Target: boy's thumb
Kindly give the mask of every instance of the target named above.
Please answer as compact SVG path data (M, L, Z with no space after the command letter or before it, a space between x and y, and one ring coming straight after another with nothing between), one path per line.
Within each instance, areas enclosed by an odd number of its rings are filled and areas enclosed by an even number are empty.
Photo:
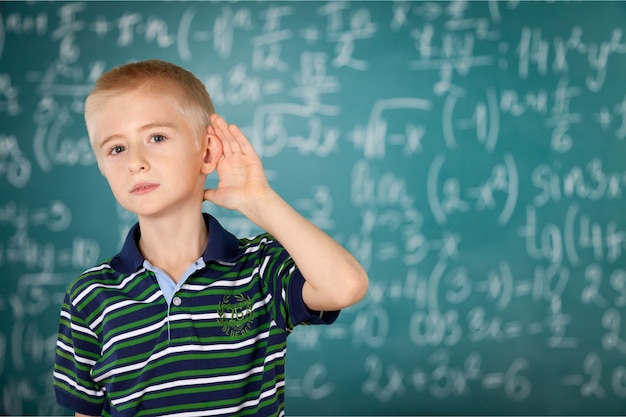
M207 188L209 189L205 189L203 195L203 200L206 201L212 202L214 201L213 199L216 191L215 189Z

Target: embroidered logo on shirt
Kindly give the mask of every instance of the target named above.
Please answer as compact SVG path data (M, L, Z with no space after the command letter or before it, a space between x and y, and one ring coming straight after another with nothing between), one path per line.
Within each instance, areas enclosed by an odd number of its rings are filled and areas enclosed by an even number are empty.
M234 301L232 304L230 295L225 295L219 304L218 311L219 318L218 321L222 326L222 331L229 336L238 336L246 334L251 329L252 323L252 302L250 298L240 294L234 296Z

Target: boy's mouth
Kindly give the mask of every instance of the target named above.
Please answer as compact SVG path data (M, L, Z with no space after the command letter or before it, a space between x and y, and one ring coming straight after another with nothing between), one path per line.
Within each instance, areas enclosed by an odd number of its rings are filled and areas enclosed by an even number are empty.
M157 184L147 183L139 183L134 186L131 191L131 194L143 194L148 193L152 191L158 187L158 185Z

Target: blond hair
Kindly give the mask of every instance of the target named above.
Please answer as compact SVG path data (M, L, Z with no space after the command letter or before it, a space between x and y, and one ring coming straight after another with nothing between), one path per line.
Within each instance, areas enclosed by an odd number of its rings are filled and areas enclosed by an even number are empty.
M85 110L84 115L86 123L96 111L101 102L117 94L134 90L160 81L171 82L178 90L176 95L180 97L179 104L183 113L192 119L195 125L196 142L201 136L210 122L210 115L215 112L211 98L203 83L191 72L172 63L160 60L148 60L130 63L115 68L105 73L97 80L95 85L85 102Z

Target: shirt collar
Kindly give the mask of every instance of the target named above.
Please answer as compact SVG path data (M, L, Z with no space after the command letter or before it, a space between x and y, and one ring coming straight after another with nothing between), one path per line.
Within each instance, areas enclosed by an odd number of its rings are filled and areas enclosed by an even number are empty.
M203 213L203 216L209 237L207 245L202 255L205 263L212 261L230 262L234 261L238 254L239 244L238 239L232 234L223 228L219 222L214 217L207 213ZM110 264L113 269L128 274L135 272L143 266L144 258L138 249L138 240L141 235L139 223L136 223L129 231L121 251L111 259Z

